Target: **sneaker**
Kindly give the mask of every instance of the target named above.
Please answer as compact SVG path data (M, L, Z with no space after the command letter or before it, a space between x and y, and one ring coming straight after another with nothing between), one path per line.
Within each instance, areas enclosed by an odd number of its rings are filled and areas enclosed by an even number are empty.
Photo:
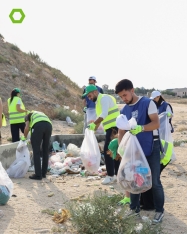
M124 197L125 198L118 202L118 205L125 205L130 204L130 198L128 197Z
M130 210L127 211L125 215L127 216L125 217L139 216L140 216L140 212L138 212L135 210L130 209Z
M42 176L37 176L36 174L32 174L34 175L29 176L29 179L40 180L42 180Z
M110 177L112 176L106 176L104 180L102 182L103 185L109 184L117 181L116 176L115 174L114 176Z
M162 212L156 212L154 217L152 221L153 224L156 224L161 222L164 216L164 213Z

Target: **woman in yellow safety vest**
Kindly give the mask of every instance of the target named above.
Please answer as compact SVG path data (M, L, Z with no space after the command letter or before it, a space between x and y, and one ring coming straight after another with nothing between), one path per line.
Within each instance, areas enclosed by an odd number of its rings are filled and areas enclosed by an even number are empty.
M49 147L50 139L52 132L52 125L50 119L42 112L37 111L33 111L26 115L25 120L26 124L24 132L24 137L20 138L25 141L30 130L31 134L31 143L33 150L33 156L34 162L35 174L29 176L30 179L41 180L42 178L46 178L47 169L48 167L49 151ZM41 154L42 153L42 167L41 166L41 162L40 158ZM42 151L41 153L41 143L42 145Z
M20 136L19 131L20 129L22 133L24 133L25 123L24 117L25 117L27 111L20 97L20 89L16 88L14 88L11 93L11 97L8 100L8 105L9 119L11 132L12 138L12 142L15 142L20 140Z

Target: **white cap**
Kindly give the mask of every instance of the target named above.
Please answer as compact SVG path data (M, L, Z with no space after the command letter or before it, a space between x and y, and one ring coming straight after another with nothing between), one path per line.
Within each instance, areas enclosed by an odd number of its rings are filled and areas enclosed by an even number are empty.
M95 76L91 76L90 78L89 76L89 80L95 80L95 83L96 81L97 83L96 78Z
M161 93L158 91L153 91L151 94L150 99L153 99L159 96L161 96Z

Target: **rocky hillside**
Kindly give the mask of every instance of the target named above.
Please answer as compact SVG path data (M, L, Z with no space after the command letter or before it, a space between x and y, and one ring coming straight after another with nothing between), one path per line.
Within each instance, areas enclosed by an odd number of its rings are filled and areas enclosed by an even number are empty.
M28 54L21 51L17 46L7 42L0 33L0 95L2 99L4 107L4 111L7 116L7 100L10 96L12 89L16 87L20 88L22 93L22 99L25 105L28 110L39 110L44 112L53 118L54 109L64 105L66 106L70 106L70 109L75 109L80 112L82 108L82 104L81 99L82 89L74 82L70 78L66 76L59 70L51 67L43 61L40 58L37 54L30 52Z

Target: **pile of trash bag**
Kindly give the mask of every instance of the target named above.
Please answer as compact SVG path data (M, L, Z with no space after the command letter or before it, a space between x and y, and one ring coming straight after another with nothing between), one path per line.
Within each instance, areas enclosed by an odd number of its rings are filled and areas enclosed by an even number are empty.
M17 147L16 152L16 159L10 166L7 170L7 175L8 173L9 177L16 178L20 178L24 177L28 170L31 164L30 157L30 153L28 149L27 143L29 142L25 141L20 140L20 141Z
M13 190L13 183L9 177L7 173L0 162L0 205L5 205L8 201L11 196L12 196Z
M55 174L58 175L66 173L73 174L79 173L81 169L79 166L82 165L82 162L80 157L66 157L66 155L64 152L60 152L53 155L49 158L49 171L51 174Z

